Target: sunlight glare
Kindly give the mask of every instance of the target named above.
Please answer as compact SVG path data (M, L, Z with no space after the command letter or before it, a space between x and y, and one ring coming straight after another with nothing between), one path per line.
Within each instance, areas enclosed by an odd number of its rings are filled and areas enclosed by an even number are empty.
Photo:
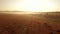
M48 10L48 9L52 9L57 6L55 6L55 5L47 0L25 0L21 1L19 4L18 2L18 6L16 7L21 8L17 10L26 11L31 11L35 12Z

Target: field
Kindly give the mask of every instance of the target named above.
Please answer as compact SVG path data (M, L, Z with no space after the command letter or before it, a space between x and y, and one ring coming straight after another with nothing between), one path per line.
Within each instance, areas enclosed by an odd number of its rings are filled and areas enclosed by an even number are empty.
M60 34L60 13L59 12L42 12L42 13L38 13L38 14L18 14L19 12L18 13L15 13L13 12L13 13L10 13L8 12L8 13L5 13L5 12L0 12L0 34ZM14 13L14 14L13 14Z

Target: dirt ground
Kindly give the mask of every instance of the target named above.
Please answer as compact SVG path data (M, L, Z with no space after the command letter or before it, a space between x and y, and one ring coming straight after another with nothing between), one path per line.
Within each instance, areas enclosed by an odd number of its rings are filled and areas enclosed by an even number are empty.
M44 21L39 21L34 18L37 18L33 16L28 14L12 14L0 13L0 34L60 34L60 24L53 23L49 23Z

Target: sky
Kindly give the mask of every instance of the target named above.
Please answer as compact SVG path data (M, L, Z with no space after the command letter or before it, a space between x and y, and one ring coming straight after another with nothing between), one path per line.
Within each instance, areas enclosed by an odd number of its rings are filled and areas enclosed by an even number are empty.
M0 0L0 11L7 11L5 10L10 11L60 11L60 0Z

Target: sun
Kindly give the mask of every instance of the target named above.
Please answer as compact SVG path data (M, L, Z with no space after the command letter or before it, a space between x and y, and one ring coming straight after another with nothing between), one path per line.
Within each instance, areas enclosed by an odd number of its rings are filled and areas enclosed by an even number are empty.
M18 10L23 11L29 11L36 12L48 10L54 8L56 6L54 4L48 1L44 0L24 0L17 4L18 6L17 5Z

